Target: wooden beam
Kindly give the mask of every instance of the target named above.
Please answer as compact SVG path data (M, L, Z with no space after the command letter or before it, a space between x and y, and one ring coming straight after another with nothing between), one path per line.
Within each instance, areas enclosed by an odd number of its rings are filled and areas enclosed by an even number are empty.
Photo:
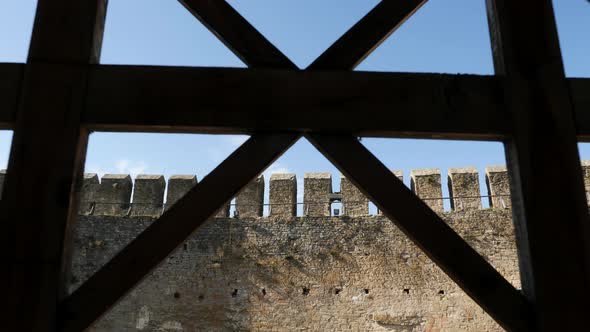
M19 100L21 87L24 73L24 64L8 63L0 63L0 129L4 130L9 129L13 129Z
M304 72L250 69L102 66L94 69L90 77L88 103L83 118L87 126L93 130L228 133L251 133L257 131L285 130L292 131L324 130L330 132L352 132L358 135L371 136L473 139L501 139L506 133L506 115L499 112L502 103L500 83L487 76L459 75L349 72Z
M575 116L564 72L551 0L488 0L487 5L496 74L505 76L505 101L512 115L513 134L505 143L507 160L511 183L512 202L523 291L534 306L538 331L574 331L587 329L586 313L590 296L590 222L576 137Z
M80 128L80 115L85 95L87 64L96 62L99 55L107 0L90 1L68 0L38 0L37 9L27 64L21 89L12 146L0 208L0 223L2 227L0 246L5 269L0 281L5 303L11 303L4 310L3 329L10 331L57 331L57 304L61 296L65 295L65 280L68 274L69 262L69 236L72 223L76 216L76 205L75 180L81 177L88 133Z
M590 142L590 78L568 78L568 84L572 105L573 103L574 118L576 129L576 133L580 142Z
M530 308L524 297L454 231L425 203L417 197L384 165L355 138L350 136L330 136L311 133L306 135L307 139L368 197L374 202L376 206L402 230L411 240L475 301L503 327L510 331L530 331L529 320Z
M213 33L240 59L249 67L265 68L298 69L296 65L283 54L234 9L224 0L179 0L195 17Z
M352 70L360 63L423 5L428 0L411 0L397 1L383 0L331 46L306 69L311 70L340 70L347 69Z
M152 270L158 266L163 260L186 240L199 226L216 213L220 206L226 203L300 138L299 134L279 134L269 135L261 134L253 136L241 146L174 205L144 231L62 303L64 318L64 325L60 331L67 332L79 332L88 327L146 276Z

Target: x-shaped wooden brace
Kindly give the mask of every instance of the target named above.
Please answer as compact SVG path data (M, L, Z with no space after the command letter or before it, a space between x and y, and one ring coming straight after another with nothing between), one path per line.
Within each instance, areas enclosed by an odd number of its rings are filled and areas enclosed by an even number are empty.
M249 139L197 185L71 295L61 303L63 331L81 331L89 326L126 294L209 218L303 135L366 195L451 278L501 325L508 330L529 330L530 305L523 296L422 201L417 197L353 136L337 136L314 133L257 133ZM224 0L180 0L183 5L226 44L249 67L299 70L296 66L267 40ZM378 5L306 69L309 70L351 70L419 8L427 0L408 0L401 1L383 0Z

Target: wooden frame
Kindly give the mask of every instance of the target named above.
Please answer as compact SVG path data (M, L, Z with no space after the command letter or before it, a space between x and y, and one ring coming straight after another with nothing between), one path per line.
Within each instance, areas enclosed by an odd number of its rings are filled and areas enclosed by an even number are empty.
M504 0L488 0L488 11L498 76L362 73L350 71L426 1L383 1L303 72L224 1L181 0L182 4L223 41L251 69L190 68L98 65L107 1L39 0L28 64L0 64L0 127L15 130L0 214L3 227L2 251L9 263L9 273L2 276L10 307L6 311L8 329L28 331L82 331L113 305L209 217L292 144L304 135L390 217L408 236L501 325L508 330L583 329L584 299L589 296L590 244L587 207L576 143L590 136L590 79L565 79L550 0L511 2ZM75 292L67 297L63 289L68 274L71 225L77 210L76 187L81 176L89 130L225 133L246 133L254 135L189 193ZM353 138L363 136L498 140L506 142L524 293L517 291L422 202L403 186L383 165ZM560 171L564 182L547 179L549 172ZM174 235L165 241L154 240L162 231ZM552 286L565 284L573 288L564 292ZM559 204L545 200L559 192ZM532 17L532 25L518 20L522 16ZM393 208L392 197L406 202ZM369 113L374 121L358 121ZM194 199L201 201L197 210L192 209Z

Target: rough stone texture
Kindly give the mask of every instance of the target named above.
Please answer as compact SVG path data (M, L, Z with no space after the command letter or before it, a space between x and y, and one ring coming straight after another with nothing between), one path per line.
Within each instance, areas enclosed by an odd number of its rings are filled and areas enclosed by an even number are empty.
M197 184L197 179L195 175L171 175L168 181L168 188L166 200L166 209L170 208L173 205L181 198L191 189Z
M399 170L392 170L392 172L402 183L403 181L403 171ZM381 210L377 208L377 215L381 215L383 214Z
M584 181L586 194L587 200L590 205L590 161L586 160L582 160L581 163Z
M491 207L502 209L506 208L511 209L510 186L509 177L505 166L491 166L486 168L486 183L490 197L489 201Z
M440 169L420 169L411 171L411 190L426 203L430 208L436 212L440 212L444 211L442 196L441 177Z
M236 198L236 209L240 218L254 218L261 217L263 213L264 195L264 177L260 176L252 181L242 189Z
M340 191L341 191L342 196L343 216L349 216L354 217L368 215L369 213L369 199L353 184L343 175L341 175Z
M450 168L448 171L448 183L449 193L451 197L455 197L451 201L451 208L454 210L466 210L479 209L482 207L480 194L479 175L476 167L466 167L464 168Z
M330 205L330 195L332 192L332 179L330 173L304 173L304 202L303 210L304 215L316 217L317 216L331 216Z
M83 215L89 215L93 213L95 202L95 197L98 193L100 185L99 179L97 174L93 173L85 173L83 177L82 184L78 192L79 197L79 201L78 214Z
M107 174L102 177L96 193L93 197L95 203L93 215L118 216L125 216L129 214L132 189L132 182L131 177L127 174Z
M212 219L195 232L186 243L89 330L94 332L159 331L460 331L501 331L500 327L470 299L388 220L381 216L359 218L337 217L297 217L289 219ZM443 218L512 283L519 288L519 277L510 210L487 209L444 213ZM72 291L155 219L149 218L129 218L80 216L76 232Z
M297 190L297 180L295 174L272 174L270 178L269 187L269 213L271 217L288 218L296 216Z
M135 180L133 196L133 202L131 210L131 216L157 216L161 215L163 207L163 201L166 182L162 175L138 175Z

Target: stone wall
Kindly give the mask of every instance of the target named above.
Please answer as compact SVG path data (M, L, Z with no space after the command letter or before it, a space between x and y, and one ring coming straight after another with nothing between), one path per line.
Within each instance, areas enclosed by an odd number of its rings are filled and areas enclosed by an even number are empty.
M89 331L500 331L500 327L473 302L383 215L368 216L368 200L347 180L343 178L340 192L333 193L330 173L312 173L304 178L304 216L296 216L296 175L273 175L269 180L270 216L262 216L264 179L259 178L241 192L236 200L239 218L229 218L227 206L193 234L184 244L114 308L92 327ZM161 212L197 182L195 176L174 176L168 180L167 203L163 201L165 181L161 176L141 176L136 179L134 190L129 176L105 175L99 183L96 175L87 175L81 193L83 202L76 230L71 292L152 222ZM450 169L448 182L453 211L443 213L441 201L440 170L420 170L411 173L412 189L438 211L445 221L515 286L519 288L519 277L508 193L508 178L504 168L486 168L486 186L490 194L491 208L481 209L477 171L470 168ZM343 217L329 217L329 202L335 199L343 201Z

